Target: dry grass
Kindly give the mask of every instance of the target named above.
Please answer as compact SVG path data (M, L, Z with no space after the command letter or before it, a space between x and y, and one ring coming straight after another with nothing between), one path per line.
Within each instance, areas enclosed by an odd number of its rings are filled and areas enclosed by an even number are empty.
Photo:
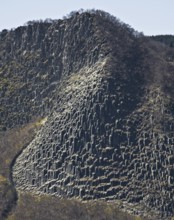
M73 220L141 220L141 217L134 217L130 215L119 210L118 206L114 203L110 203L102 201L95 201L83 202L74 199L70 200L66 199L60 199L56 197L46 196L48 195L37 196L27 193L23 194L20 194L17 208L14 213L7 218L9 220L24 220L22 219L29 220L68 220L72 219Z
M12 166L16 156L20 153L23 148L33 139L38 129L42 124L43 120L39 119L32 123L30 123L20 128L13 129L9 131L0 134L0 153L1 151L0 158L0 219L2 219L6 216L7 216L9 212L15 203L17 199L17 195L14 187L12 183L11 174L11 166Z

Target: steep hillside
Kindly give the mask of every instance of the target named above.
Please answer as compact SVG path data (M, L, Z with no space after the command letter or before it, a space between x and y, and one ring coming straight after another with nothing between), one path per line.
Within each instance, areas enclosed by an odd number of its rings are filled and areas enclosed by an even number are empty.
M74 17L63 21L59 20L52 23L44 23L30 22L29 26L20 27L12 31L2 31L0 37L0 70L1 82L0 86L1 90L0 108L1 114L1 129L3 130L28 122L36 116L40 117L49 112L53 104L53 100L52 99L61 77L64 77L74 71L77 71L83 67L92 65L98 58L99 52L101 48L96 46L101 46L102 42L99 45L97 38L94 37L95 28L96 28L93 16L88 14Z
M131 28L104 12L100 11L81 13L75 13L68 19L42 23L30 22L28 26L21 27L11 31L3 31L0 35L0 44L1 106L0 110L1 130L4 131L21 126L39 117L44 118L41 129L37 133L35 137L13 162L12 171L13 181L19 193L29 192L40 196L48 195L63 198L74 198L84 200L91 200L98 199L122 202L122 209L141 216L147 216L154 219L169 219L174 213L174 141L173 137L174 125L173 74L174 51L139 34Z

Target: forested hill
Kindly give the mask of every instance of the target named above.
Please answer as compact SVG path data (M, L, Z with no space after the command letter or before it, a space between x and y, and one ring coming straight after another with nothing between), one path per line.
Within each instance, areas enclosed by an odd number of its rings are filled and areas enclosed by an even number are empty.
M154 40L162 43L170 47L174 48L174 35L158 35L154 36L150 36L150 38Z
M150 38L142 35L126 24L105 12L97 10L73 12L62 20L33 21L13 30L5 30L0 33L0 175L0 211L1 219L6 217L10 220L67 219L145 219L170 219L174 214L174 99L174 52L172 48L157 41L158 36Z

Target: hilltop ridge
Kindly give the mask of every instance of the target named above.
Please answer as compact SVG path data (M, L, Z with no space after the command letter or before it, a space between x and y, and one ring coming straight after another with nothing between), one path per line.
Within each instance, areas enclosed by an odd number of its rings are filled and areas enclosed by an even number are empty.
M149 209L153 218L164 219L170 218L174 214L173 197L174 172L173 168L174 158L174 147L173 130L174 120L173 113L174 103L172 94L173 90L173 71L174 51L139 33L117 19L104 12L98 10L93 12L75 13L67 19L48 22L29 22L27 26L22 27L9 31L1 31L0 36L0 64L1 86L0 109L1 120L0 127L2 132L25 125L38 118L42 118L42 126L34 138L16 159L12 168L13 181L18 191L34 193L39 195L46 194L54 196L87 200L101 199L116 201L122 201L124 209L130 212L149 217Z

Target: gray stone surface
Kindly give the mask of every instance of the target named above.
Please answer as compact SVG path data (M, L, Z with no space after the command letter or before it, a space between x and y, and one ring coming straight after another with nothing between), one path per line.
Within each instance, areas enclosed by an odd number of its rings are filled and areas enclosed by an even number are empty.
M71 18L49 24L35 23L9 32L4 36L2 32L0 36L1 56L0 61L3 67L0 71L2 77L8 76L17 87L12 87L9 91L7 86L3 86L0 99L1 129L14 127L25 123L38 116L48 116L46 123L37 134L35 138L18 157L13 167L13 180L18 190L35 192L71 198L75 197L85 200L94 199L121 200L130 207L132 211L146 212L155 211L163 220L174 214L174 135L173 98L164 89L162 85L156 81L151 80L150 76L161 68L165 68L160 58L160 63L156 68L157 52L151 47L148 52L146 41L125 25L104 17L102 13L96 14L85 13L75 15ZM147 61L152 58L153 62Z
M174 144L173 133L173 120L171 112L167 111L170 100L159 88L154 87L146 91L143 104L138 107L131 90L125 94L125 86L119 83L111 76L106 77L103 71L103 67L107 61L101 60L92 69L83 69L80 73L71 75L67 81L63 82L54 111L49 117L47 122L30 145L22 153L17 160L13 170L13 175L17 188L21 190L33 190L37 192L46 193L59 196L74 197L80 198L85 200L102 198L108 200L118 199L131 203L144 205L162 213L173 213L174 176L173 159ZM130 111L129 105L136 107L134 111ZM120 96L117 92L119 86Z

